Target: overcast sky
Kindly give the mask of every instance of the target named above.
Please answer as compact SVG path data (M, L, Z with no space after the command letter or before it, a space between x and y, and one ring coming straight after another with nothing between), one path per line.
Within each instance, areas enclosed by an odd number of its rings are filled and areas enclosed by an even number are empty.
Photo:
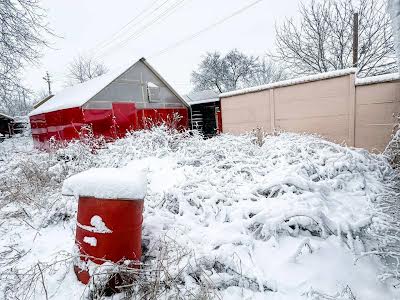
M196 68L206 51L219 51L223 53L235 48L252 55L261 55L274 48L274 26L285 18L297 16L299 0L263 0L240 14L189 41L158 56L154 54L184 38L201 30L255 1L255 0L116 0L109 1L102 0L42 0L43 5L47 10L50 27L61 38L51 37L52 48L43 50L43 57L37 66L29 66L24 77L28 85L35 91L48 88L42 78L48 69L53 81L53 92L62 89L65 83L68 64L76 55L94 56L102 61L112 70L135 61L144 56L179 92L186 93L191 89L190 74ZM114 35L132 19L132 23L116 36ZM160 18L163 12L173 13ZM135 18L142 11L146 9L145 13Z

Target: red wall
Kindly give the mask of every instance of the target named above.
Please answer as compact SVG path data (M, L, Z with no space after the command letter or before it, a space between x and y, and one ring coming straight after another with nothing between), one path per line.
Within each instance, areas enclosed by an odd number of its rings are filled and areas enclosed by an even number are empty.
M56 141L67 141L79 138L79 133L83 124L84 124L82 112L81 108L72 108L36 115L30 117L31 129L35 147L41 149L49 149L49 142L52 138Z
M142 129L151 127L155 125L159 125L165 122L166 124L179 130L188 129L188 112L186 108L170 108L168 109L142 109L137 111L138 121L138 128ZM178 121L174 119L174 115L179 115L180 119Z
M72 108L31 116L30 121L35 148L42 149L50 149L49 139L64 142L79 139L79 134L83 125L87 125L91 126L94 136L98 137L102 136L109 140L113 140L117 138L122 137L129 131L147 128L154 125L158 125L164 122L167 124L180 130L188 128L188 113L186 108L135 109L135 103L112 103L112 109L92 109ZM180 118L179 122L174 122L173 114L178 114Z

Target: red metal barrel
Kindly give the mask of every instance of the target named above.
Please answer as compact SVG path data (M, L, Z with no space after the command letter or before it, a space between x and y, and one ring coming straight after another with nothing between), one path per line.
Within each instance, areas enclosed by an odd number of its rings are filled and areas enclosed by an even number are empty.
M106 260L116 262L123 260L135 260L139 261L141 257L141 234L143 218L143 199L101 199L93 197L84 197L79 197L76 234L76 243L80 252L80 260L84 262L89 260L99 265L104 263ZM87 270L79 268L78 263L74 268L78 278L82 283L86 284L90 281L90 276Z

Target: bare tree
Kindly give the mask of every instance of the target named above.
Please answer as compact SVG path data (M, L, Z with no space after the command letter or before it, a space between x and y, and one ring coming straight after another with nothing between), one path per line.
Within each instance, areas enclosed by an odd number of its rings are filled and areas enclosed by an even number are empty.
M21 115L25 115L31 111L32 107L32 92L28 89L21 86L14 86L12 89L10 85L10 89L5 90L4 92L2 101L0 103L0 111L3 111L13 116Z
M250 84L252 86L261 85L287 79L288 75L283 67L278 63L274 62L269 59L264 58L259 60L258 68L251 77Z
M223 60L225 85L227 90L234 90L241 87L248 86L254 73L257 71L258 65L258 58L253 56L248 56L240 52L236 49L234 49L225 56Z
M49 91L46 89L41 89L32 94L33 105L41 101L50 96Z
M41 8L39 0L0 0L0 96L1 108L10 114L13 106L12 101L25 101L25 96L20 96L29 94L29 91L21 85L20 74L23 68L26 63L35 63L40 56L40 47L48 45L43 35L50 33L45 21L46 17L45 11ZM23 105L25 103L17 103L17 105Z
M358 72L359 76L368 76L392 72L396 70L394 46L389 17L386 11L385 1L377 0L363 0L357 1L358 5L353 4L353 0L326 0L318 1L312 0L308 5L300 4L300 23L298 24L292 19L288 19L280 26L276 27L276 49L278 58L285 62L294 74L299 75L316 73L345 68L352 66L352 28L353 14L358 11L359 17L359 33Z
M264 59L262 60L257 57L252 56L248 56L234 49L224 56L217 52L207 53L201 62L197 71L192 71L192 81L195 86L195 90L199 90L212 89L219 93L253 85L268 83L274 81L279 80L283 78L283 71L276 65L271 62Z
M389 0L389 4L388 6L392 21L392 26L395 44L395 46L397 54L398 65L399 71L400 69L400 0Z
M191 81L195 86L195 90L205 90L210 89L215 90L218 92L222 92L225 90L224 83L224 76L225 68L221 54L217 52L207 53L201 62L199 66L198 71L193 71L191 75L192 77Z
M78 56L71 62L68 69L69 73L68 76L70 80L69 85L72 85L78 83L82 83L94 78L102 75L108 72L108 68L102 63L97 61L93 58L90 57Z

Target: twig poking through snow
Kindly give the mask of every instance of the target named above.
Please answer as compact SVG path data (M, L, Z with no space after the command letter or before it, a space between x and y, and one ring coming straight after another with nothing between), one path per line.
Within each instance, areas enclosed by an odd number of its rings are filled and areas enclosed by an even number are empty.
M39 269L42 281L43 288L45 293L46 300L48 300L48 293L45 285L44 276L42 271L40 267L40 263L37 263L38 269Z
M307 247L309 251L309 253L313 253L314 251L313 246L312 248L310 240L309 238L305 238L298 247L295 253L291 256L290 261L295 262L297 261L298 256L302 253L302 249L305 247Z

